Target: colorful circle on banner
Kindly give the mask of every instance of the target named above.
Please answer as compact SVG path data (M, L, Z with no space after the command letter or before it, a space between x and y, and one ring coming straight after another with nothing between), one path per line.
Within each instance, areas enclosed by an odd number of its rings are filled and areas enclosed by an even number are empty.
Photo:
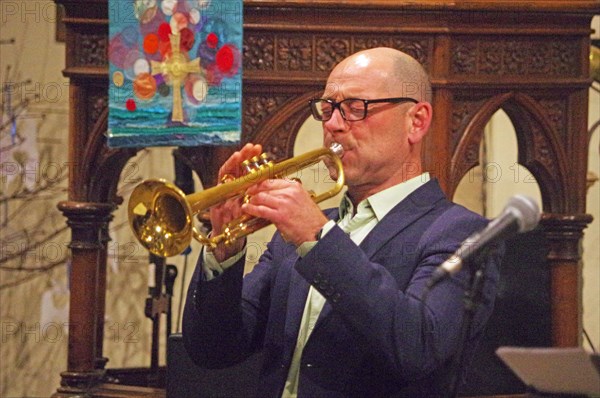
M170 93L170 88L167 84L163 82L164 83L159 84L157 90L160 96L165 97L167 97Z
M136 97L142 100L149 100L155 95L157 87L156 86L156 82L152 75L148 73L142 73L137 76L133 82L133 90Z
M161 42L169 42L170 40L169 36L172 32L171 26L168 23L164 22L166 23L161 23L159 27L158 28L158 36Z
M143 73L150 73L150 66L148 62L145 58L139 58L141 59L137 59L134 63L133 68L134 73L136 76Z
M136 75L134 68L136 64L140 60L144 60L146 59L143 53L137 50L130 50L125 57L124 63L123 67L125 75L128 79L133 80L135 79Z
M189 22L194 25L198 24L199 21L200 23L200 14L199 10L194 8L195 9L191 9L189 13Z
M201 102L205 99L208 93L208 86L205 80L203 79L199 79L193 83L192 92L193 97L198 101Z
M136 104L135 100L131 99L128 99L126 102L126 109L131 112L135 111L137 107Z
M181 51L185 52L189 52L192 48L194 44L195 40L194 34L190 29L186 27L180 31L180 47Z
M240 52L235 46L230 44L226 44L217 51L216 57L216 61L218 68L224 75L228 76L232 76L237 73L239 66Z
M184 85L184 89L187 96L188 101L192 104L197 105L201 103L206 97L208 93L208 85L205 79L200 75L195 74L187 78Z
M124 84L124 74L120 71L115 71L112 76L113 84L117 87L122 87Z
M187 18L184 14L177 12L171 17L170 24L172 32L178 33L179 32L183 29L187 27L188 23L188 19Z
M158 29L161 24L166 22L164 14L162 12L158 12L157 7L153 7L155 8L147 10L142 19L139 26L142 36L145 36L150 33L157 33Z
M136 19L137 19L141 21L148 10L150 10L154 9L156 13L156 0L136 0L133 6Z
M196 58L200 58L201 64L204 68L208 68L212 64L214 64L216 52L216 50L209 48L206 41L202 41L198 46L196 53Z
M158 9L156 6L146 9L142 14L139 19L141 24L147 24L149 23L156 17Z
M165 83L165 79L164 79L162 74L160 73L156 73L158 74L154 74L153 76L156 82L157 86L159 86L164 83Z
M215 49L217 47L219 40L217 35L213 32L212 32L208 34L206 38L206 42L209 48Z
M177 0L163 0L161 5L161 9L165 15L170 16L174 13L177 6Z
M145 52L148 54L155 54L158 50L159 40L158 36L154 33L149 33L151 34L146 35L144 39L143 47Z

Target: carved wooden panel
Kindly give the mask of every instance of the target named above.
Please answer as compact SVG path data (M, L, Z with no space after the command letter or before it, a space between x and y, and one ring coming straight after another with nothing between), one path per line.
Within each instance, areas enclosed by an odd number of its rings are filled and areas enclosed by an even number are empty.
M104 111L105 112L108 108L108 96L106 87L102 87L98 90L95 90L95 92L91 92L88 96L87 106L88 126L95 126Z
M72 66L95 66L104 67L108 65L108 38L106 34L79 33L72 39L79 43L75 48L72 60Z
M554 131L558 133L562 139L566 139L567 129L567 112L568 106L566 98L538 98L538 103L543 109L546 115L545 119L546 119Z
M578 55L580 39L576 38L562 37L554 39L519 37L495 37L467 38L458 37L453 43L451 49L452 58L451 67L452 73L457 75L502 76L522 76L526 75L547 77L554 76L571 77L580 76L581 70L581 60Z
M305 35L291 35L287 37L282 37L277 40L277 47L276 51L277 57L277 70L298 71L312 71L313 67L313 52L311 38Z
M259 34L245 34L243 41L243 67L245 71L260 70L274 70L274 38Z
M251 31L244 36L244 67L246 71L272 71L329 72L336 64L349 55L360 50L382 46L396 48L409 54L421 62L425 67L429 66L430 53L432 49L432 39L413 35L396 35L322 34L304 34L288 32L279 32L275 33L265 32L255 33Z
M257 94L249 94L243 96L243 129L243 140L248 143L254 139L256 131L264 122L266 120L277 112L283 103L284 103L291 97L288 95L274 95L270 96L266 94L259 95Z

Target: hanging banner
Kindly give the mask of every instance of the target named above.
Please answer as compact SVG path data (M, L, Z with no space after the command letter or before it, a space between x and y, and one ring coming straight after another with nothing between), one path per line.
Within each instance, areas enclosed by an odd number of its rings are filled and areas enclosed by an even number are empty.
M109 103L108 146L115 147L224 145L239 143L241 137L242 49L242 0L109 0Z

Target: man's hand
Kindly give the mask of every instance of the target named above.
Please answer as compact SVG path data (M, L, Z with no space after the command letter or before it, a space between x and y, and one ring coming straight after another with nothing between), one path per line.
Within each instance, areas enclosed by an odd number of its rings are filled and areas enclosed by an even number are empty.
M249 143L231 155L227 161L219 168L218 179L222 183L228 179L232 179L240 177L247 173L241 169L241 163L245 160L250 159L261 154L262 150L262 146ZM225 224L241 216L242 212L241 207L242 198L233 198L210 209L210 216L212 227L212 236L220 235ZM218 245L213 252L218 262L222 262L234 255L243 249L245 240L241 239L228 246L222 244Z
M273 223L286 241L298 246L306 241L314 241L317 234L328 220L309 194L298 181L287 179L273 179L264 181L248 189L247 193L250 197L250 201L242 206L242 211L253 216L266 219Z

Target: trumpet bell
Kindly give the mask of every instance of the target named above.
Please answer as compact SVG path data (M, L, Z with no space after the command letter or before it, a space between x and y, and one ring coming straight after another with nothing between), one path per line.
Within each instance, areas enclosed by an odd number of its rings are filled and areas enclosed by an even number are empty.
M131 228L142 245L155 255L163 257L169 257L180 253L188 247L193 237L193 224L191 219L192 213L189 203L185 199L185 195L177 186L162 179L148 179L136 186L130 197L128 205L128 216Z

